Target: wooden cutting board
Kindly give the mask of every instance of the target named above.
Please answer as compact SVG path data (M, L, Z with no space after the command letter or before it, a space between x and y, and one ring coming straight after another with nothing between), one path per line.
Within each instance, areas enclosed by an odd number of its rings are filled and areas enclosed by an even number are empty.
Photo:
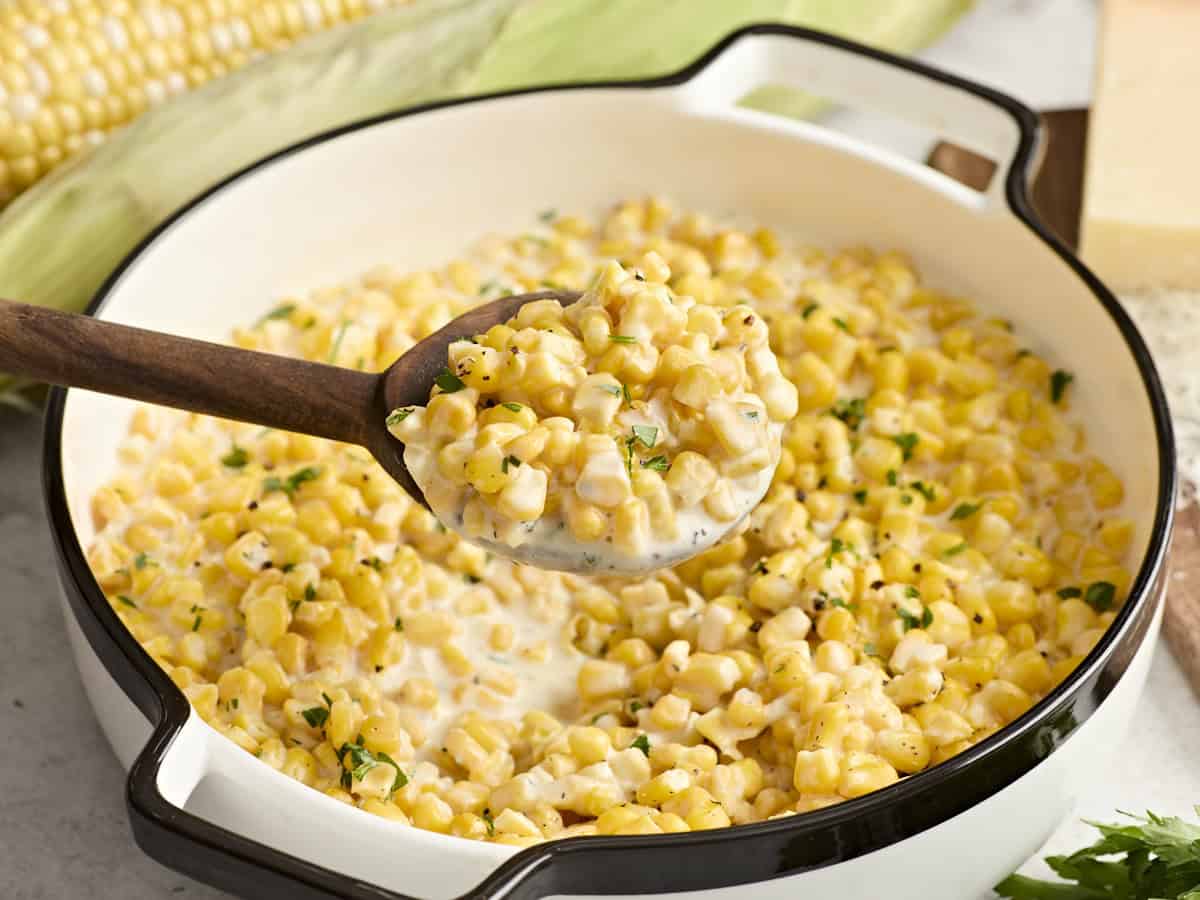
M1031 192L1034 205L1042 220L1071 248L1077 248L1082 199L1087 121L1087 109L1066 109L1042 113L1047 136L1045 152ZM1200 696L1200 507L1193 501L1177 511L1176 524L1168 561L1170 572L1163 629L1167 642L1196 692ZM929 165L967 185L981 190L987 186L995 170L995 163L949 143L940 143L931 152L927 161Z

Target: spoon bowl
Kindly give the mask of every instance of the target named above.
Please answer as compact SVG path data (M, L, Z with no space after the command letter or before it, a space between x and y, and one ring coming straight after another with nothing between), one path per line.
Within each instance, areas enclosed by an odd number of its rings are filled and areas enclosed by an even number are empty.
M508 322L525 303L550 298L567 307L582 296L577 292L561 291L542 291L500 298L472 309L456 318L412 347L379 376L379 404L371 420L371 432L363 443L385 470L413 497L428 507L423 491L414 479L404 460L404 446L386 429L386 418L391 411L401 407L422 406L428 403L431 387L437 375L446 368L448 348L453 342L486 332L493 325ZM510 549L504 554L516 558Z

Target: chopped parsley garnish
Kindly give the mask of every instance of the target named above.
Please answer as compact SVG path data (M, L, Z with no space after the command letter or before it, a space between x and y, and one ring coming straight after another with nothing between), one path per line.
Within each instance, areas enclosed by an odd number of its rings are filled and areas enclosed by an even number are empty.
M911 505L913 500L912 495L906 493L901 495L900 500L901 504L905 506Z
M453 393L462 390L466 386L464 382L447 367L442 370L434 379L434 384L445 393Z
M339 762L345 767L341 779L342 786L349 790L354 780L360 781L373 769L385 764L391 766L396 773L389 791L389 796L405 786L408 782L407 776L389 755L381 751L373 754L361 744L361 737L358 743L345 742L337 752ZM347 756L349 760L349 767L346 767Z
M494 836L495 832L495 828L493 816L488 808L484 808L481 814L481 817L486 825L488 836Z
M522 404L514 402L505 402L500 405L507 410L514 413L519 414L524 408Z
M149 566L158 565L144 552L140 552L135 556L134 563L135 570L142 570Z
M861 489L854 492L853 495L854 499L860 504L865 504L868 496L868 491L865 489Z
M311 583L305 586L304 597L304 601L312 601L316 596L316 588Z
M851 429L857 429L866 415L865 398L858 397L840 401L829 410L829 414L842 421Z
M832 539L830 547L826 557L825 566L828 569L832 567L834 556L843 552L848 549L841 539L834 537Z
M639 734L631 744L631 748L635 748L640 750L648 757L650 753L650 745L648 736L645 734Z
M918 616L902 608L897 608L897 614L903 624L905 632L915 628L927 628L933 623L933 615L931 610L927 607L923 607L921 615Z
M768 570L765 559L760 558L752 569L750 574L767 574Z
M956 506L951 515L951 520L960 520L968 518L972 516L980 510L982 504L974 504L964 503Z
M558 216L557 210L551 208L542 211L538 215L539 221L548 224L553 222Z
M659 472L665 472L669 470L670 464L666 456L662 455L658 455L648 460L644 460L641 464L643 468L647 468Z
M743 410L743 416L749 421L757 422L761 418L758 410Z
M876 645L873 643L869 642L864 644L862 649L864 654L868 656L874 657L878 655Z
M920 594L919 590L915 587L911 585L907 585L905 589L905 596L909 598L919 598Z
M653 448L656 443L658 435L658 428L654 426L636 425L632 425L633 441L639 442L648 449Z
M598 387L605 392L613 396L617 397L621 396L622 392L620 387L616 385L602 384L598 385Z
M949 557L957 555L968 549L968 546L966 542L962 542L943 551L943 556Z
M321 470L317 467L304 467L282 480L275 476L271 476L263 480L263 493L267 494L277 491L282 491L291 498L304 483L315 480L320 476Z
M507 455L502 461L501 467L503 473L507 474L510 468L516 468L522 465L522 461L514 455Z
M317 729L324 727L330 715L329 708L318 706L303 710L301 714L310 727Z
M897 482L897 474L895 470L889 469L886 474L886 481L889 486L896 486Z
M841 318L837 317L833 317L832 320L835 325L839 328L845 332L849 333L849 328L847 323Z
M819 304L815 303L811 303L806 306L802 312L802 318L807 319L813 312L819 308Z
M503 285L498 280L491 279L484 282L480 287L478 291L478 295L484 295L492 291L496 291L500 293L504 293Z
M128 606L136 609L137 605L132 599L125 595L117 595L117 600L122 603Z
M637 338L633 336L613 334L609 336L612 342L626 344L632 344L637 342Z
M623 396L624 403L628 405L631 405L633 401L628 386L622 383L621 388Z
M1050 397L1053 403L1059 403L1068 385L1073 382L1074 378L1072 374L1062 370L1056 370L1051 374L1049 387Z
M839 597L829 598L829 602L833 607L838 608L851 609L851 605L846 603L844 600Z
M1061 589L1056 592L1058 597L1062 599L1082 598L1083 592L1079 587L1069 586Z
M394 426L399 424L405 420L410 415L414 412L415 407L399 408L390 413L386 420L387 426Z
M403 621L401 617L396 617L394 621L394 630L397 632L404 632L404 626Z
M1112 583L1102 581L1089 584L1084 593L1083 598L1086 603L1098 612L1105 612L1112 608L1115 598L1115 587Z
M260 325L268 321L284 319L289 317L296 310L296 304L290 303L279 305L261 317L257 324Z
M221 463L225 466L231 468L242 468L249 462L249 455L245 449L234 443L229 453L221 458Z
M931 502L935 501L936 497L935 489L931 486L926 484L922 481L917 481L911 482L910 487L915 490L923 496L925 500Z
M377 572L381 572L384 566L383 561L377 556L373 556L363 561L365 565L376 570Z
M191 632L197 632L201 626L202 620L202 613L198 613L195 617L191 627Z
M914 450L919 441L919 437L916 433L908 432L892 436L892 441L898 445L902 451L904 461L908 461L912 456Z

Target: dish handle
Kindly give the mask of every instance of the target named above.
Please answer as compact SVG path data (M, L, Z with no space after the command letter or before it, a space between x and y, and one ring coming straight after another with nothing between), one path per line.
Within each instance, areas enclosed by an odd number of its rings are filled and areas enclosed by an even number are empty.
M848 107L883 114L925 129L994 161L998 166L987 188L980 196L980 206L1006 209L1015 194L1024 196L1042 150L1040 121L1033 111L1012 97L917 62L816 31L782 25L754 25L734 33L680 75L679 95L684 105L711 114L757 116L769 114L736 107L753 90L771 85L789 86Z
M132 765L127 782L126 802L135 839L143 851L163 865L211 885L245 897L286 897L292 900L410 900L415 899L346 876L232 831L185 808L203 779L220 770L220 750L212 742L228 740L212 731L189 706L181 692L170 695L167 705L182 704L182 708L162 716L149 741ZM172 723L187 719L182 727ZM221 818L214 809L213 819ZM347 807L347 812L361 814Z

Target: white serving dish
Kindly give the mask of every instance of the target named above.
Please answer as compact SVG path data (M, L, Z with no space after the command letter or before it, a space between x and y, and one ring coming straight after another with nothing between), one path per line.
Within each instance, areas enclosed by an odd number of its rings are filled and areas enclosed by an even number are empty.
M292 781L234 746L204 724L111 613L82 557L92 535L88 499L111 471L134 404L78 390L54 393L47 419L46 484L73 646L90 700L129 777L130 818L141 846L167 865L249 897L526 897L648 893L696 897L957 899L979 896L1040 846L1087 784L1103 775L1142 688L1157 632L1175 474L1171 433L1160 385L1145 347L1113 297L1031 218L1024 188L1037 146L1034 115L1007 97L817 33L760 25L735 34L683 73L655 81L525 92L401 113L309 141L252 167L183 209L129 258L92 305L96 316L218 341L286 294L345 279L385 259L403 268L453 257L476 235L520 229L539 209L592 210L629 195L661 193L687 207L740 216L829 244L866 244L908 251L931 284L976 298L1076 375L1072 402L1089 420L1092 439L1124 478L1142 561L1130 599L1108 635L1075 674L1025 716L959 758L867 797L785 821L672 837L580 839L523 851L437 835L370 816ZM795 85L847 104L889 112L998 160L999 173L986 193L972 191L912 162L821 128L738 108L733 103L752 88L771 82Z

